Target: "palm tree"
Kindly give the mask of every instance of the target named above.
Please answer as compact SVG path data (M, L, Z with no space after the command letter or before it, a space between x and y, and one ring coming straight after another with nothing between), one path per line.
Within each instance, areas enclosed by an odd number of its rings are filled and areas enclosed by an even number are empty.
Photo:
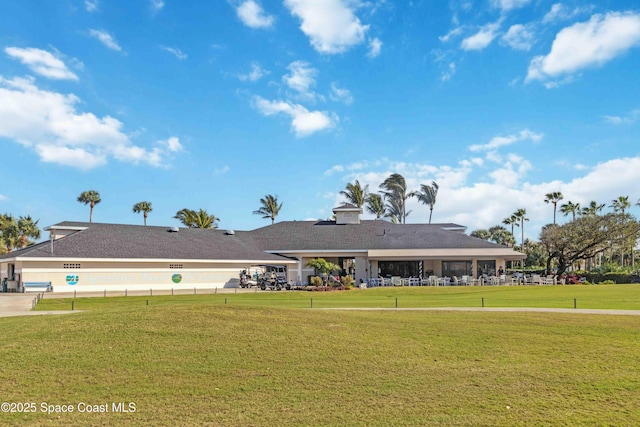
M514 212L513 216L520 222L521 230L521 238L522 248L521 246L522 253L525 253L524 240L524 221L529 221L529 218L526 217L526 209L522 208L521 208ZM524 275L524 261L522 261L523 273Z
M388 216L392 217L396 216L398 221L402 223L406 223L406 217L410 214L406 210L406 201L409 196L407 189L405 178L402 175L395 173L389 176L379 187L385 190L382 192L386 200L392 202L388 205L393 207L393 209L397 211Z
M627 209L631 207L631 203L629 201L629 197L627 196L619 196L618 198L613 200L611 205L610 205L614 210L615 213L619 212L623 214L624 216L626 209Z
M262 205L258 210L253 211L253 214L263 215L262 218L271 218L273 225L277 215L282 207L283 203L278 204L278 196L276 195L275 197L269 194L259 200Z
M604 209L605 205L606 204L599 204L595 201L591 201L589 205L587 207L583 207L580 213L584 216L596 216Z
M556 224L556 217L557 203L564 198L561 192L550 192L552 193L547 193L545 196L544 202L547 203L552 203L554 209L553 224Z
M490 235L489 239L496 243L501 245L508 246L514 242L513 234L509 232L506 228L500 225L492 226L488 231Z
M346 197L347 201L352 204L359 208L361 208L365 203L367 198L368 190L369 185L362 187L358 180L355 180L355 183L348 183L345 190L341 191L340 190L340 194Z
M94 190L90 190L82 193L77 199L77 201L86 205L89 204L90 206L90 224L92 221L92 215L95 205L101 202L100 194Z
M515 244L515 239L514 228L515 226L519 226L518 221L514 214L510 216L511 217L506 218L501 222L506 225L511 225L511 232L512 238Z
M410 196L414 196L417 197L418 201L430 207L429 224L431 224L432 215L434 206L436 202L436 198L439 188L436 182L432 180L432 184L431 186L424 184L421 185L421 190L417 192L410 193Z
M19 229L14 217L10 214L0 215L0 243L2 244L1 251L2 253L11 252L15 247L19 245L20 233Z
M22 216L17 220L17 225L19 236L19 248L24 248L28 246L29 242L29 238L37 239L40 238L40 230L37 225L39 220L34 221L30 216L22 217Z
M133 207L133 211L134 213L138 213L143 212L144 223L145 227L147 225L147 221L148 213L152 211L152 203L147 201L137 202Z
M389 198L385 205L385 217L389 217L394 224L402 223L402 218L410 213L405 212L403 216L403 206L401 206L401 200L396 198Z
M190 209L184 208L176 213L174 218L180 220L182 224L189 228L213 229L217 228L217 222L219 218L212 214L211 215L205 210L201 209L197 212Z
M369 213L376 215L376 219L379 219L386 214L386 209L383 201L382 196L376 193L372 193L367 196L366 203L366 208Z
M577 213L581 212L581 208L579 203L574 203L570 201L568 201L568 202L561 205L560 208L560 212L565 216L567 216L570 212L572 215L572 221L575 221L576 217L576 213Z

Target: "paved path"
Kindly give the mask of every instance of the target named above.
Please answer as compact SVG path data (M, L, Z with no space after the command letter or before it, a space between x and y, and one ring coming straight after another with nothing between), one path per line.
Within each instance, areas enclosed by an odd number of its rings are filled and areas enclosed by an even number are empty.
M80 311L32 311L32 305L34 300L38 294L0 293L0 317L9 317L35 315L58 314L76 313Z

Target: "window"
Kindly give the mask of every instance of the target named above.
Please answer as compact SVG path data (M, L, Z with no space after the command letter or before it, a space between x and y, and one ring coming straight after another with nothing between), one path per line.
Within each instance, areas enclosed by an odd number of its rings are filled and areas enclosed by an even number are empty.
M169 268L172 269L181 269L183 268L183 264L169 264Z
M445 276L450 277L457 276L455 277L468 276L472 276L472 261L468 260L469 261L442 261L442 275Z
M79 263L64 263L63 266L64 269L79 269L81 268L81 264Z

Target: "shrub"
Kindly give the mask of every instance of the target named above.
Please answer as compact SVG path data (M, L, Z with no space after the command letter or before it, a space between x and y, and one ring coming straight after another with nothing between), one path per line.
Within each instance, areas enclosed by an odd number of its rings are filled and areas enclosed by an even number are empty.
M323 281L321 277L317 276L313 276L310 280L312 286L314 286L318 287L323 286Z
M340 282L341 280L342 286L343 286L347 289L351 288L354 286L355 282L353 278L349 275L348 275L341 277Z

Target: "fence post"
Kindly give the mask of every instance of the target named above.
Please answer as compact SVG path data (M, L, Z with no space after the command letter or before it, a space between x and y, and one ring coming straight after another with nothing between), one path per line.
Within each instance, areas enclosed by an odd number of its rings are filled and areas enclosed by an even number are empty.
M154 295L153 294L153 291L151 287L150 289L150 296Z
M395 307L397 310L398 306L398 299L396 296L395 301Z
M482 298L482 307L484 308L485 307L484 298L483 296Z
M106 299L106 294L107 292L105 288L104 292L104 296Z
M129 290L125 289L125 297L129 296L128 295L128 291Z
M311 298L310 301L310 308L313 308L313 298Z
M74 300L76 297L76 290L74 290Z
M74 311L74 305L75 301L73 299L72 302L72 306L71 310Z
M574 298L574 309L578 308L577 307L577 300L578 299Z

